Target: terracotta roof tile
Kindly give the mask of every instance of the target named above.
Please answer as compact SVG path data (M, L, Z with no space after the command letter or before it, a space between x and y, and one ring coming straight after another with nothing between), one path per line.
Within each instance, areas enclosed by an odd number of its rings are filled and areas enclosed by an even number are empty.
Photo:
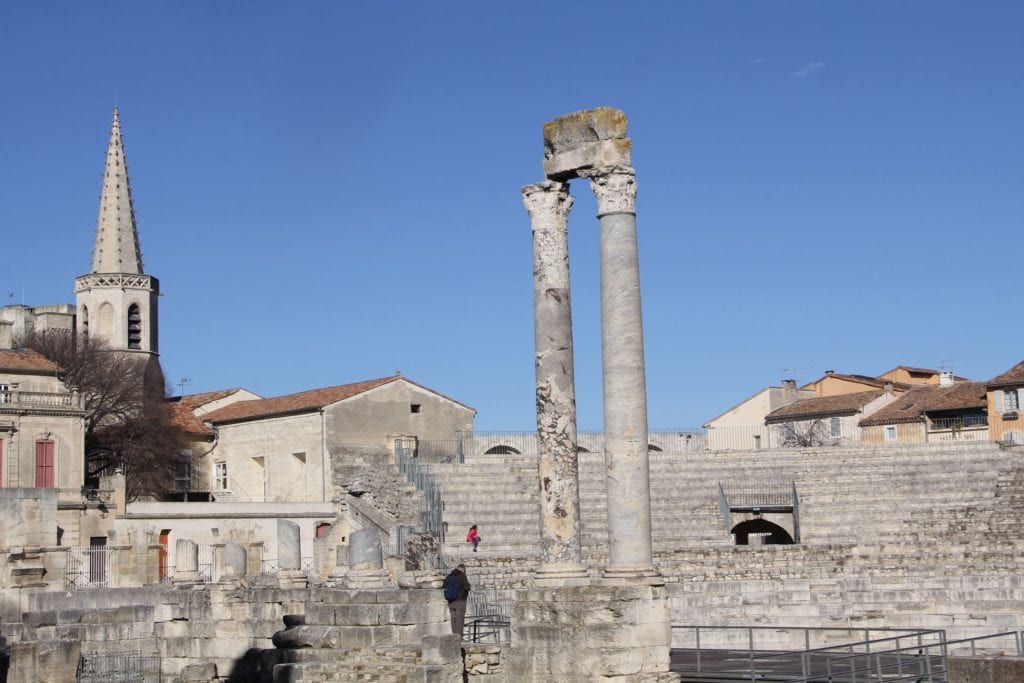
M56 374L61 371L61 367L41 354L31 349L19 348L15 349L0 349L0 370L17 372L34 371L50 374Z
M998 387L1005 386L1024 385L1024 361L1021 361L1006 372L1002 373L991 380L987 384L988 387Z
M865 405L883 394L883 390L873 390L832 396L802 399L774 411L767 416L765 420L766 424L795 420L855 414Z
M311 390L283 396L255 400L239 401L201 416L204 421L215 423L224 423L278 415L293 414L313 411L395 381L405 381L435 394L475 412L472 408L399 375L348 384Z
M236 392L244 390L240 388L234 388L209 392L185 395L171 398L170 400L176 402L180 405L185 407L189 410L194 410L208 404L227 397Z
M173 427L185 434L194 435L199 435L211 437L215 434L214 430L207 425L198 417L193 413L191 408L179 402L172 401L169 406L171 423Z
M974 382L960 382L949 386L927 385L919 386L907 392L891 403L859 422L861 426L867 426L921 421L926 413L942 411L979 409L987 407L985 384Z
M902 390L906 390L918 385L899 382L892 382L874 377L856 374L833 373L827 374L818 379L806 384L801 387L803 389L809 388L813 385L829 377L862 384L875 387L882 388L887 384L891 384L895 389Z

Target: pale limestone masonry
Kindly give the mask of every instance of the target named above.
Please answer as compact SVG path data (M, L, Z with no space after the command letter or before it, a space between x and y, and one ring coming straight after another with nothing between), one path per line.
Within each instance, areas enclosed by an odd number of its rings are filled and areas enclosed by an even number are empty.
M1024 548L1024 449L967 443L886 448L825 448L706 453L651 453L652 501L655 561L665 580L675 623L946 628L953 639L1024 627L1024 580L1019 567ZM466 465L434 465L430 469L440 482L445 503L445 524L460 531L469 519L479 523L484 542L474 555L457 534L443 545L450 562L465 561L471 580L509 594L527 585L538 554L535 532L538 526L530 456L469 455ZM800 545L734 546L718 508L717 481L792 479L800 492L802 541ZM600 455L580 454L583 550L593 578L598 576L607 551L606 503Z
M536 400L539 461L542 566L539 571L538 580L554 579L560 581L585 577L586 573L581 561L577 438L567 219L573 201L565 183L547 181L523 188L524 203L531 217L533 244Z
M111 348L155 355L159 350L158 316L159 281L144 272L118 111L115 107L105 163L91 269L89 273L76 278L77 333L105 340Z
M80 655L124 652L160 656L165 681L179 681L187 670L193 673L212 664L218 677L263 683L378 679L376 674L407 675L409 680L455 681L462 678L457 639L449 633L446 604L437 588L376 591L350 591L334 589L251 589L210 585L196 590L175 590L164 586L119 590L100 590L63 594L43 593L31 595L22 624L4 624L2 634L11 647L10 683L73 681ZM340 649L305 652L276 650L272 640L289 614L305 615L308 622L320 627L318 645L337 645ZM317 654L330 657L333 662L317 662ZM362 678L346 677L346 672L358 672ZM274 667L282 664L284 671L275 676ZM189 680L213 681L208 677Z
M670 621L663 586L634 585L606 586L593 585L527 589L518 593L512 622L514 647L502 659L510 680L554 680L572 682L611 679L653 681L673 681L679 678L667 672L670 638Z
M526 680L590 680L594 678L637 678L643 680L678 680L669 670L670 625L663 582L653 564L651 526L646 389L635 210L636 182L629 160L630 141L626 136L626 116L619 110L600 108L564 115L544 125L545 181L522 190L533 228L536 385L541 562L533 584L550 588L517 591L512 648L508 660L509 675ZM591 582L582 563L579 483L566 221L572 202L565 181L587 176L597 199L600 237L602 362L609 555L600 581ZM526 536L532 536L533 524L525 524Z

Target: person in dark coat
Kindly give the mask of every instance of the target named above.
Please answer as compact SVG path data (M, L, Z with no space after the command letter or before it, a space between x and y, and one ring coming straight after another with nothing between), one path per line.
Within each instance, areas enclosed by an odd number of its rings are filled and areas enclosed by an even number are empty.
M453 577L458 581L459 587L459 593L458 598L448 602L451 618L451 624L452 632L461 636L463 631L467 606L468 596L471 589L471 585L466 575L464 564L459 564L448 576L449 578Z

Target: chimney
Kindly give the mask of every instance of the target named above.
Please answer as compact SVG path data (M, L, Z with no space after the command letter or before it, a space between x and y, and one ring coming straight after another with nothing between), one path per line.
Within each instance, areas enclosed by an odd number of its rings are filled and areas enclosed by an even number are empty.
M891 394L893 389L893 383L890 381L886 381L883 388L885 394Z
M784 404L794 403L798 398L795 379L785 379L781 381L782 387L782 393Z
M830 369L825 371L825 375L830 376L834 374L834 370L833 370Z
M943 387L952 386L954 383L954 377L953 372L949 371L944 371L940 373L939 380L939 386Z
M0 321L0 349L12 349L13 331L13 322L9 321Z

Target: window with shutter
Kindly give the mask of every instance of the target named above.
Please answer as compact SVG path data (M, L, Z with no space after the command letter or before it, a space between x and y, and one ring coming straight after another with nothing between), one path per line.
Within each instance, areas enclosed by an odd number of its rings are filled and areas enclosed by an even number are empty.
M52 488L54 485L54 442L41 440L36 442L36 461L35 486L41 488Z
M1011 412L1019 410L1019 389L1007 389L1003 391L1003 412Z

